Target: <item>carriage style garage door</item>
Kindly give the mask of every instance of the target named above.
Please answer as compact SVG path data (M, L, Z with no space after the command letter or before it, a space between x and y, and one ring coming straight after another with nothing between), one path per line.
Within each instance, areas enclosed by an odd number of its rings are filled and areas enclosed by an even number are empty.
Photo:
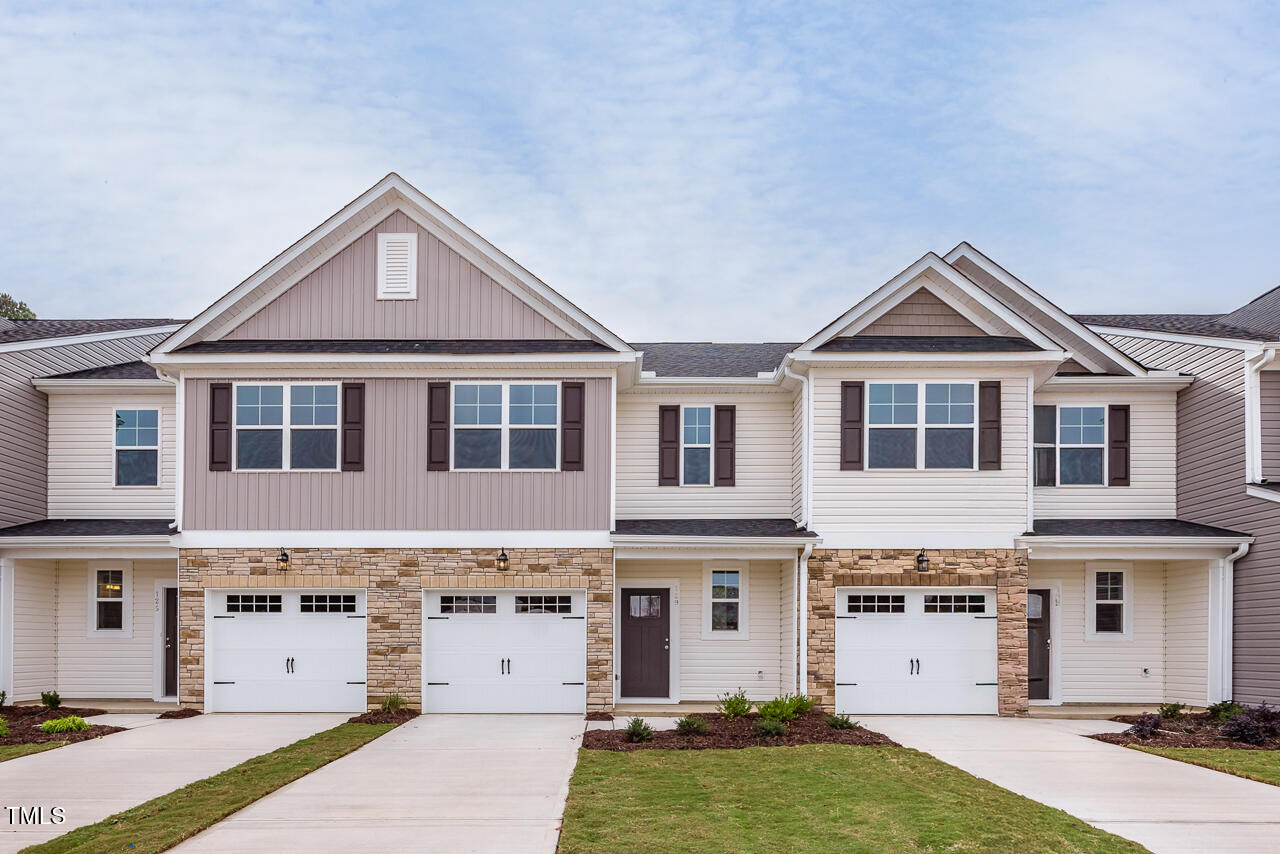
M836 704L838 712L857 714L997 714L997 631L995 590L978 588L838 588L836 599Z
M425 593L423 618L423 711L453 713L585 713L586 640L585 592L547 590L543 591L450 591Z
M294 590L288 591L234 590L207 593L208 710L222 712L363 712L366 708L366 630L365 591L344 590Z

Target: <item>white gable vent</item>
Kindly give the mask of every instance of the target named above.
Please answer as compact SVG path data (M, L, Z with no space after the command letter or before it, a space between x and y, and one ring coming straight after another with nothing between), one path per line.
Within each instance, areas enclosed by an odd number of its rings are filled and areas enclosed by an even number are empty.
M417 233L379 233L377 237L377 299L417 299Z

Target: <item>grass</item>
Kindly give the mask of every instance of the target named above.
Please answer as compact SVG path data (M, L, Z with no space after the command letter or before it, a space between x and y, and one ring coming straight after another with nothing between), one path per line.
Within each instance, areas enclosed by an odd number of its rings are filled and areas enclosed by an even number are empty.
M196 782L93 824L82 827L44 843L23 849L24 854L88 854L107 851L128 851L134 854L165 851L288 783L300 778L362 746L392 729L392 725L343 724L272 752L256 757L216 775Z
M1172 748L1135 746L1136 749L1253 780L1274 785L1280 786L1280 751L1274 751L1203 748Z
M0 746L0 762L36 753L66 745L64 740L31 744L17 744Z
M1092 827L1067 814L1009 792L919 752L903 748L836 745L733 750L617 752L582 750L571 783L560 843L560 854L591 852L823 852L929 852L940 851L1079 852L1141 852L1143 847Z

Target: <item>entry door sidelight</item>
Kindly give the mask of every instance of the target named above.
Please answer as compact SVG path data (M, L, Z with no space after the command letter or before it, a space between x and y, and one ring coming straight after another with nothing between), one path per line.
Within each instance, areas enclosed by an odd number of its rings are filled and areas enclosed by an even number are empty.
M1028 698L1034 700L1049 700L1051 693L1050 677L1051 641L1051 601L1052 591L1047 589L1028 590L1027 621L1028 643Z
M636 698L669 698L669 689L671 632L670 605L670 590L666 588L622 588L621 607L621 696Z

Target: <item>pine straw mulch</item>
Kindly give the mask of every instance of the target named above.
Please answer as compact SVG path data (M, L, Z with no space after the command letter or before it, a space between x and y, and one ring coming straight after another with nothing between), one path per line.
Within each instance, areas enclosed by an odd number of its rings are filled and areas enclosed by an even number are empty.
M852 729L834 729L826 723L827 713L814 709L790 723L785 736L769 737L756 734L755 727L760 718L756 713L729 721L720 714L692 714L688 716L702 719L708 723L709 731L702 735L682 735L673 730L655 730L651 741L628 743L624 729L602 730L589 730L584 734L582 746L586 749L597 750L628 751L657 749L672 750L732 749L815 744L879 745L898 746L896 742L881 734L858 726Z
M1220 733L1222 722L1205 713L1181 715L1175 718L1163 718L1157 735L1146 739L1126 733L1103 733L1089 736L1097 740L1122 746L1135 745L1166 748L1206 748L1252 750L1280 750L1280 739L1273 739L1260 745L1249 744L1224 737ZM1110 719L1117 722L1131 724L1136 723L1139 716L1131 715L1120 715Z
M94 739L126 730L121 727L94 725L88 730L77 732L46 733L39 728L43 722L72 716L85 718L105 714L104 709L63 707L52 711L38 705L23 705L19 706L7 706L0 710L0 715L9 725L10 735L0 739L0 745L34 744L50 742L63 742L72 743Z
M397 711L388 711L376 710L367 712L349 719L347 723L376 724L389 724L400 725L419 716L420 712L415 709L403 708Z

